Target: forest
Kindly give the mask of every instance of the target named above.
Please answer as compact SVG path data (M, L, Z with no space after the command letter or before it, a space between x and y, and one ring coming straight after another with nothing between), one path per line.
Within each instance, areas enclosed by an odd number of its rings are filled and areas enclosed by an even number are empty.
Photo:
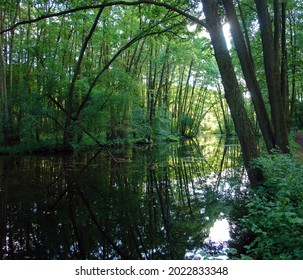
M97 256L104 258L181 258L186 245L173 249L175 237L181 235L169 214L169 208L181 219L177 201L189 208L190 216L194 224L192 228L184 222L180 224L189 230L197 227L199 198L194 187L198 180L202 188L209 183L205 178L216 172L215 186L217 190L225 175L241 177L234 194L220 195L228 206L230 223L235 223L229 256L236 258L269 259L303 259L302 241L299 233L303 226L302 150L295 142L303 126L303 3L297 0L173 0L168 2L160 0L112 0L100 1L74 0L0 0L0 170L1 221L1 258L35 258L21 253L28 245L27 254L36 246L25 241L30 236L36 236L37 229L22 238L27 245L9 246L5 240L19 238L7 230L9 211L23 211L14 196L10 204L10 186L17 190L30 177L35 186L41 185L46 175L47 189L40 211L28 204L30 216L38 211L51 213L65 198L67 204L61 208L70 211L72 236L76 239L73 252L49 256L41 254L42 258L88 258ZM138 201L150 192L158 195L144 215L151 217L150 224L140 227L137 223L144 223L141 216L131 222L136 228L123 230L135 240L130 255L126 255L101 213L104 209L94 209L89 206L92 194L84 199L87 181L94 185L129 186L133 183L139 190L131 190ZM104 249L90 256L83 240L78 219L89 221L91 233L98 229L105 240ZM157 245L141 232L145 228L158 234L158 219L163 221L164 235L170 245ZM116 196L102 189L102 197L113 220L122 209L114 210L112 205L122 194L115 189ZM141 178L125 177L130 171L121 164L137 164L140 154L145 175ZM92 171L97 163L113 178L109 180L105 175L89 175L88 167L91 162ZM151 253L153 249L144 248L144 237L148 245L165 248L164 252ZM72 209L79 202L89 213L88 217ZM198 139L202 136L221 138L209 144ZM35 178L23 170L35 169ZM210 153L213 160L209 163L204 151ZM161 155L161 161L152 157L154 152ZM214 220L221 212L217 210L212 213ZM161 213L152 213L152 207L157 207ZM167 185L172 193L167 193L162 184ZM21 181L14 178L17 174L24 177ZM119 166L121 174L117 175L115 166ZM245 185L249 187L243 191L237 188ZM179 199L174 187L180 188ZM93 150L102 155L92 156ZM45 209L48 199L51 205ZM11 224L19 224L13 218ZM195 205L197 214L191 210ZM56 186L52 192L50 186Z

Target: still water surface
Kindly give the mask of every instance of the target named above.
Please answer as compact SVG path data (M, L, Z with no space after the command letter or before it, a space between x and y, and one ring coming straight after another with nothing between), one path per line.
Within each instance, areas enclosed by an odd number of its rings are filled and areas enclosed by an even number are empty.
M1 239L0 258L7 259L201 259L205 253L212 253L212 243L220 243L225 251L225 242L228 238L228 223L226 219L226 202L236 194L236 190L246 178L242 165L239 145L216 136L206 136L194 141L179 143L169 143L155 144L150 147L132 147L125 149L115 149L65 155L42 156L38 155L7 157L0 157L0 197ZM204 244L210 244L207 250Z

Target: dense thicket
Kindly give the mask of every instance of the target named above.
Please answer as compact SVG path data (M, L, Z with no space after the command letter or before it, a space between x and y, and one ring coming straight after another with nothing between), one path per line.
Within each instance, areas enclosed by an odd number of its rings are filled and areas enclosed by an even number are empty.
M153 138L165 138L175 135L190 137L196 136L200 130L201 122L209 111L216 106L216 101L222 96L209 89L210 85L215 86L218 81L216 71L207 39L198 37L188 31L185 19L172 12L148 6L128 7L113 6L112 8L87 10L60 17L52 17L34 24L26 24L1 34L2 58L2 141L6 144L14 144L20 141L55 141L70 146L76 145L83 139L89 139L99 144L110 143L114 144L131 138L137 141L149 141ZM45 14L63 11L72 8L66 3L42 4L24 1L21 3L13 3L1 7L2 29L19 21L38 17ZM221 123L221 115L217 114L217 118Z

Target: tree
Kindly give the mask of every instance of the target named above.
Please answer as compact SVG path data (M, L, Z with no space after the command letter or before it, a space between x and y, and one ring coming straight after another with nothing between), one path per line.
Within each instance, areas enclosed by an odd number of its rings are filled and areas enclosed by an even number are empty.
M14 130L12 111L11 106L13 90L13 70L12 66L15 32L11 29L9 37L5 34L0 34L0 87L1 109L2 113L1 119L4 142L7 145L14 143L19 141L19 137ZM0 29L2 30L7 23L12 24L16 22L19 8L20 1L17 1L17 3L9 3L9 6L0 4ZM7 44L8 48L5 48Z
M257 142L254 135L252 123L249 119L244 105L243 96L240 90L239 86L232 62L227 46L220 21L220 17L218 13L218 7L216 1L212 0L203 0L203 8L206 19L206 26L210 35L221 77L224 88L226 100L227 100L235 126L236 131L240 141L242 149L244 164L248 172L249 179L252 184L255 184L260 181L262 177L259 170L254 169L250 167L251 160L259 156Z
M251 95L252 100L257 117L267 149L270 152L275 146L274 132L273 131L269 116L268 117L266 106L262 94L255 72L252 59L251 53L250 53L244 38L239 21L237 17L236 10L232 0L224 0L223 2L227 17L230 24L231 32L235 46L240 62L244 77L249 91Z
M65 124L64 131L63 145L68 148L72 147L71 146L71 142L74 134L74 132L71 126L72 124L73 105L74 93L76 82L78 78L79 73L80 75L81 66L86 49L91 38L96 28L101 15L104 9L105 8L101 8L98 13L91 28L82 45L79 55L78 60L75 67L74 72L71 83L68 93L67 105L65 109L66 115L66 120Z
M281 84L280 57L280 23L279 4L277 0L274 1L274 14L275 12L274 23L275 31L273 35L267 1L259 0L255 0L260 27L262 42L264 65L267 83L269 98L271 109L271 116L274 129L276 144L283 153L289 152L288 133L287 134L286 118L282 93Z

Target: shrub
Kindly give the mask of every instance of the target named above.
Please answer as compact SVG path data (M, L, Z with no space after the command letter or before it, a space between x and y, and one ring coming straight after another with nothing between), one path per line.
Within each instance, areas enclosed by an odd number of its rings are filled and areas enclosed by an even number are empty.
M244 203L246 207L246 214L238 219L237 223L238 231L250 236L249 243L244 246L245 250L245 258L249 257L253 259L303 259L303 180L302 163L290 155L275 154L260 158L254 163L258 166L262 168L265 178L264 184L250 190L248 195ZM246 240L243 237L238 240Z

